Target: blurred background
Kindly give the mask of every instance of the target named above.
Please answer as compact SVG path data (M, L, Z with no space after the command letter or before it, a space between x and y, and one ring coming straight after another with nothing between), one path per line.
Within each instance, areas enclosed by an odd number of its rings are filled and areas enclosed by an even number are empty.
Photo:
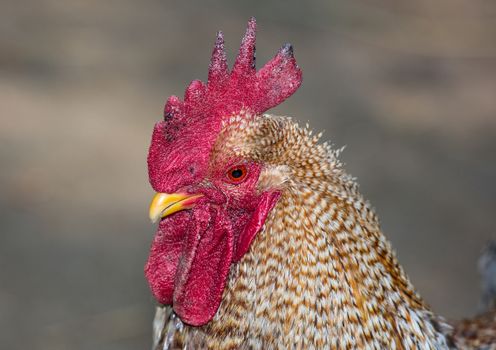
M3 0L0 15L0 344L3 349L149 349L154 304L142 272L155 227L147 220L147 209L152 193L147 178L146 155L153 124L161 118L164 102L171 93L181 95L191 79L205 79L216 30L224 30L231 63L250 15L258 18L257 60L260 68L284 42L290 41L304 73L304 84L292 98L272 111L308 122L338 146L348 145L343 157L349 171L359 179L362 192L371 200L381 219L385 233L396 248L401 261L417 288L436 311L450 318L472 315L477 309L479 286L476 263L484 242L496 237L496 2L485 0L360 0L205 2L107 0L65 1L47 0L29 1Z

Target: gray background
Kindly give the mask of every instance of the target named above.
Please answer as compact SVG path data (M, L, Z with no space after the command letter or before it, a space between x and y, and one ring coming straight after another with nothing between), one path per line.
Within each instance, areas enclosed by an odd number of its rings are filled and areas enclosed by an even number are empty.
M35 1L3 0L0 12L0 347L7 349L148 349L153 303L142 272L154 230L147 218L147 208L152 192L148 184L145 160L153 123L160 119L164 101L171 94L181 95L190 79L206 78L208 62L216 30L224 30L231 62L250 15L258 17L258 65L265 63L287 40L294 44L296 57L304 72L304 85L291 99L273 111L307 121L338 146L348 145L343 157L349 171L359 179L361 189L377 209L385 232L396 248L400 259L417 288L436 311L453 318L475 313L478 300L477 258L484 242L495 236L496 179L496 2L485 0L432 0L402 1L384 0L207 2L39 0Z

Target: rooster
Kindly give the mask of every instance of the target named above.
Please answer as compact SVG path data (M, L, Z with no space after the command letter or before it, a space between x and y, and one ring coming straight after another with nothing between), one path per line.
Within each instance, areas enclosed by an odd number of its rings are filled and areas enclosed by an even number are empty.
M418 294L397 260L391 246L382 233L375 212L359 192L355 179L346 173L339 159L340 150L334 150L328 143L319 143L320 136L289 118L263 113L282 102L300 87L302 75L289 44L284 45L264 67L257 71L255 67L255 19L251 18L232 70L228 69L222 32L218 33L210 64L207 83L195 80L187 87L183 101L174 95L168 99L164 111L164 119L155 125L148 156L149 180L156 193L150 207L150 218L159 224L145 268L145 274L153 294L159 304L154 323L154 349L269 349L273 348L324 349L407 349L492 348L496 339L496 331L489 331L484 339L471 339L463 332L471 323L453 326L434 313ZM496 325L494 314L488 313L489 321Z

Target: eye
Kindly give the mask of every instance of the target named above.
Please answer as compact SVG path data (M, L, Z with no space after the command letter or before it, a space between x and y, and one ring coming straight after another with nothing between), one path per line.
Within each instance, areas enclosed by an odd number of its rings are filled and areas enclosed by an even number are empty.
M247 169L246 166L242 165L237 165L232 167L228 170L227 175L228 179L233 183L239 183L243 181L246 177L247 173Z

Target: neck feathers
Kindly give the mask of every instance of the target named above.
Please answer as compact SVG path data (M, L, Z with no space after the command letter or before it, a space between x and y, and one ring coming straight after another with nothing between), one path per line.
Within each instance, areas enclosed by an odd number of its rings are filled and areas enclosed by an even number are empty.
M219 309L213 321L201 328L185 330L189 337L209 348L324 348L347 349L365 348L390 349L443 349L448 347L440 329L444 326L432 313L414 289L397 260L389 243L382 234L375 214L359 193L354 179L345 173L337 157L339 152L331 150L329 146L320 144L308 129L301 128L287 118L265 116L239 121L244 127L228 125L225 130L230 130L221 138L224 145L230 145L230 139L239 141L233 150L240 156L249 157L266 165L265 181L272 184L280 178L281 198L268 217L263 230L259 232L248 253L234 266ZM243 139L235 133L243 129Z

